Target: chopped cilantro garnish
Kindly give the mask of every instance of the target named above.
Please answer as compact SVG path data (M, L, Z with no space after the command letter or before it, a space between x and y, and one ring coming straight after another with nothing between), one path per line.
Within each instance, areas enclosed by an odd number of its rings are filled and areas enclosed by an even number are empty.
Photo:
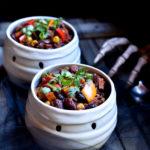
M39 22L43 24L47 24L47 21L43 19L40 19Z
M67 70L62 70L61 73L61 75L67 78L72 78L72 73Z
M79 75L83 75L88 71L84 68L86 67L80 67L77 72L76 74Z
M49 76L49 74L48 73L44 73L44 75Z
M61 75L58 77L61 82L61 83L64 87L71 86L71 85L73 81L70 79L66 79Z
M57 91L61 90L61 87L54 87L52 84L48 83L47 84L53 91Z
M50 84L55 85L57 81L56 79L51 79L49 82Z
M80 80L78 79L74 79L73 83L76 87L80 87Z
M53 28L56 29L59 27L61 22L62 22L63 18L61 17L56 20L54 20L53 24Z
M87 79L86 82L88 82L88 85L90 85L92 80L91 79Z
M65 86L71 86L72 82L73 81L68 79L65 79L61 80L62 85Z
M31 37L33 30L34 32L34 26L33 25L29 25L25 28L22 28L22 31L25 35L26 33L26 35L28 39L30 35Z
M52 87L53 91L60 91L61 89L61 87L53 87L53 89Z
M68 95L71 97L74 96L77 91L79 92L80 91L79 88L76 88L70 87L68 91L69 91Z
M58 73L53 74L57 77L59 77L61 75Z
M85 75L86 79L91 79L92 81L93 77L93 74L87 73Z

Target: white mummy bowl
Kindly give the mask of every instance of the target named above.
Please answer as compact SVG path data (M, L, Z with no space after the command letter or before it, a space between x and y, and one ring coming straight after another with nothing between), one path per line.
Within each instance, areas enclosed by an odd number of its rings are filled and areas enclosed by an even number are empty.
M12 39L11 34L13 31L18 25L31 19L42 19L40 18L47 19L57 19L53 17L38 16L36 17L29 17L21 19L18 20L10 24L6 32L6 38L4 48L4 66L9 76L10 80L16 84L21 85L21 86L30 83L34 75L43 68L54 64L67 63L80 63L80 56L79 39L77 33L75 29L72 25L65 21L62 21L71 28L73 32L74 36L71 42L64 46L56 49L52 49L48 50L35 48L28 47L21 44Z
M89 70L98 74L105 78L105 80L109 83L110 87L110 94L106 101L101 105L94 108L80 111L76 110L64 110L50 106L42 102L36 95L34 91L38 84L42 73L53 71L65 66L69 66L72 64L62 64L60 65L50 66L37 73L33 79L31 85L31 90L29 93L27 102L26 107L26 111L25 120L27 127L33 136L36 142L43 148L47 150L61 150L84 149L88 149L100 148L108 139L116 126L117 118L116 94L113 82L106 74L99 70L93 67L86 65L78 64L78 66L83 66Z

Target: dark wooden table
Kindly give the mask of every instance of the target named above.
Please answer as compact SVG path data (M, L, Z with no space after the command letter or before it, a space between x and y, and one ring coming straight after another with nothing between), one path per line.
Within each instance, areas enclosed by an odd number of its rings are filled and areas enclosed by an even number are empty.
M117 125L109 140L107 142L100 150L150 150L150 104L135 104L130 94L130 89L126 87L126 81L130 71L134 65L129 62L119 69L121 70L112 78L115 84L117 94L118 116L118 120ZM18 119L20 115L23 116L24 114L25 101L27 97L27 91L23 91L14 85L6 81L9 78L4 78L3 74L4 70L1 66L0 99L0 150L8 150L14 149L19 150L26 149L37 149L35 145L27 144L25 143L30 143L28 139L21 141L21 143L27 146L23 147L19 146L20 144L20 138L15 137L15 141L12 136L13 142L3 143L5 138L11 134L12 134L13 130L17 131L15 128L19 128L17 134L18 136L21 132L26 133L26 129L24 124L22 120L16 119L11 118L12 112L18 111L17 115ZM68 19L69 22L73 24L75 28L76 28L80 38L80 46L82 53L81 58L81 62L93 66L93 61L99 49L104 41L114 36L123 36L124 32L113 25L108 23L101 23L94 19L85 19L87 20L79 19ZM105 58L96 65L94 66L100 69L107 73L121 52L124 47L116 47L116 52L108 54ZM5 32L9 22L0 23L0 66L2 63L2 54L4 42ZM9 100L11 99L10 95L13 95L13 97L16 101L14 102ZM134 57L136 63L137 58L136 56L132 56ZM10 127L14 125L14 129ZM20 131L20 127L24 129ZM21 121L21 125L19 124Z

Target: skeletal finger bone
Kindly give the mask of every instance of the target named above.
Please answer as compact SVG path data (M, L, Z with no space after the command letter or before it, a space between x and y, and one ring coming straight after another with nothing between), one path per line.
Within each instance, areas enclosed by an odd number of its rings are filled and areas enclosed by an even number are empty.
M127 82L130 86L131 85L133 84L135 79L143 66L146 64L147 64L148 60L148 55L144 55L140 57L136 65L129 76L129 78Z
M94 60L94 64L95 64L101 59L105 56L106 53L110 51L115 47L119 45L124 45L129 43L128 39L123 37L122 38L118 37L117 37L110 39L105 42L102 46L99 52Z
M125 51L117 60L115 64L111 69L109 72L109 76L112 77L118 70L121 65L125 63L125 61L129 58L131 54L137 52L138 50L137 46L133 45L129 45L127 49Z

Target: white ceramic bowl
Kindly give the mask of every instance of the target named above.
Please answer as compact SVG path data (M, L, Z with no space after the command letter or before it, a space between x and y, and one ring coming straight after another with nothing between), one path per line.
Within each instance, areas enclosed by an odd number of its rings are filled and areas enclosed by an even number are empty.
M89 70L97 73L103 77L109 83L110 87L110 94L107 100L101 105L91 109L83 110L64 110L50 106L42 102L36 95L34 91L38 84L42 73L56 70L61 67L73 65L71 64L62 64L60 65L56 65L48 67L44 69L38 73L36 75L33 79L31 85L31 90L29 93L27 102L26 107L26 111L25 120L27 127L33 136L36 142L43 148L49 150L59 150L64 149L62 150L79 149L87 149L100 148L108 139L116 126L117 118L116 93L113 82L106 74L99 70L90 66L81 64L77 66L83 66Z
M52 49L48 50L35 48L28 47L21 44L12 39L11 34L15 28L16 27L22 23L27 21L31 19L42 19L40 18L47 19L58 19L54 17L38 16L36 17L29 17L21 19L18 20L10 24L6 32L6 38L4 48L4 66L12 82L16 84L21 85L23 85L19 83L27 84L30 83L34 75L42 68L46 67L50 65L64 63L80 63L80 56L79 39L77 33L75 29L72 25L65 21L63 21L65 24L69 26L72 30L74 35L73 39L69 43L62 47L56 49Z

